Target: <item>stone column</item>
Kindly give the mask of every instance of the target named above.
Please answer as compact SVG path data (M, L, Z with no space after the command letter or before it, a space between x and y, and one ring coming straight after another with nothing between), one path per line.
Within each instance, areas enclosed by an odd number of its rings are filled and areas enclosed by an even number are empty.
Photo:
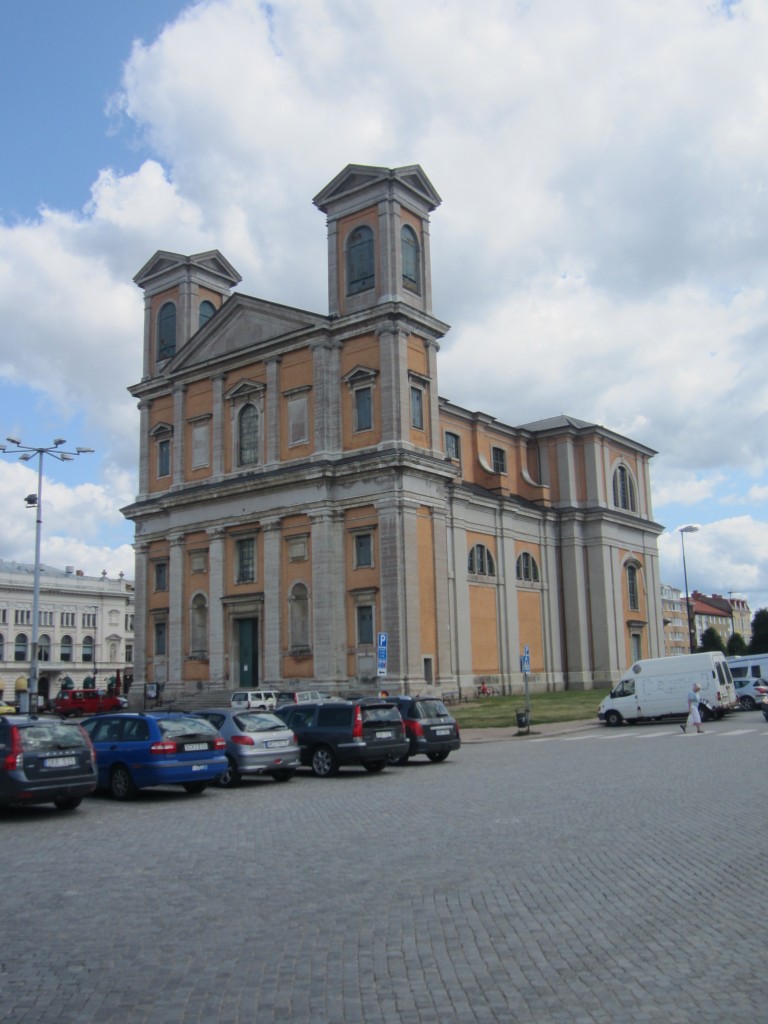
M439 345L434 339L424 339L427 357L429 384L429 443L434 457L443 458L443 443L441 433L439 411L439 401L437 387L438 372L437 367L437 354L439 350Z
M317 681L334 687L347 681L346 651L347 643L345 597L346 593L343 512L324 508L316 513L310 513L312 562L312 639L315 677Z
M410 396L408 378L407 351L407 337L396 321L390 321L378 329L381 366L381 406L382 442L409 443L410 435Z
M209 539L208 563L209 637L209 670L211 682L224 684L226 676L226 648L224 596L225 548L226 530L222 527L214 527L207 531Z
M225 417L226 410L223 396L224 374L214 374L213 379L213 402L212 435L211 441L212 447L212 474L214 478L222 476L224 472L224 455L225 433L226 426Z
M135 542L133 546L135 554L134 607L134 683L137 694L147 679L147 664L146 660L148 623L147 618L147 597L148 557L149 545L145 542Z
M150 435L149 431L151 404L151 400L143 399L138 404L140 415L139 484L139 499L149 494L149 475L150 460L154 455L154 442Z
M282 541L281 522L280 518L261 520L263 535L263 558L264 600L263 613L264 669L266 686L274 685L282 679L282 609L283 605L281 563L281 545Z
M172 470L173 486L180 486L184 483L185 469L185 441L186 437L185 408L185 402L186 384L176 384L173 389L173 410L174 414L173 433L174 437L173 446L173 463Z
M381 582L379 628L388 634L388 681L403 685L408 693L412 685L424 684L421 658L420 602L417 563L417 503L408 501L398 495L378 503L381 536L379 553L381 562L380 577Z
M435 605L437 640L437 662L435 679L438 686L448 688L457 685L453 666L451 644L449 567L447 517L445 508L432 508L433 524L433 551L435 582Z
M340 361L341 343L324 336L310 345L313 355L314 392L313 396L314 410L314 451L316 455L327 454L338 454L341 447L341 400Z
M183 669L184 663L184 639L186 620L184 584L184 564L185 538L182 532L170 535L169 584L168 639L168 681L172 684L183 685L184 679Z
M280 461L280 403L281 399L280 390L280 377L279 370L281 357L277 356L266 361L266 374L267 382L265 399L266 403L266 465L274 464Z

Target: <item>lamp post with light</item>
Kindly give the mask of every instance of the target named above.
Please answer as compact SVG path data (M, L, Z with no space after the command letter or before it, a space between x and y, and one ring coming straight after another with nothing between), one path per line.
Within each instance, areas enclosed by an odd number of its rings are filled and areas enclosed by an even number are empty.
M56 438L51 445L38 447L24 445L20 439L12 437L5 438L13 447L9 448L5 445L0 445L0 452L6 454L18 454L20 461L29 462L37 455L38 461L38 477L37 492L25 497L26 507L37 509L36 522L35 552L33 588L32 630L29 686L26 697L26 707L23 693L21 697L21 712L38 711L38 666L39 658L38 643L41 559L42 508L43 462L46 454L60 461L73 461L76 456L87 453L94 453L94 448L78 447L73 451L66 451L60 447L66 443L66 439Z
M678 529L681 535L682 554L686 597L686 609L689 649L689 653L695 653L694 636L694 629L692 625L691 607L690 606L688 586L684 539L684 534L698 532L699 527L695 525L687 525Z

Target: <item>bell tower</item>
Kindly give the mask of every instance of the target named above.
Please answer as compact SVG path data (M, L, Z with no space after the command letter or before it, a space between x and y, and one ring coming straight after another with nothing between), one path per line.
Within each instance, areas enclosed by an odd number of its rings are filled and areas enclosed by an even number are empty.
M328 228L329 312L331 316L346 316L387 303L400 302L429 315L432 311L429 215L442 201L419 164L391 169L380 167L349 164L312 201L326 215Z

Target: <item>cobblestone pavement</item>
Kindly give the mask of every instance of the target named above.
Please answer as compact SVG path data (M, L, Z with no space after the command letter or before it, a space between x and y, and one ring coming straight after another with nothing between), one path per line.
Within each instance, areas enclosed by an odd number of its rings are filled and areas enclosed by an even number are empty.
M347 768L335 779L319 780L302 773L290 783L251 782L234 791L147 791L130 805L92 797L71 815L40 807L0 814L3 942L0 946L0 1018L4 1024L477 1024L524 1022L548 1024L750 1024L767 1020L761 952L768 942L760 869L766 850L768 724L756 713L709 725L705 736L683 735L675 724L609 730L590 723L561 730L534 727L525 739L471 741L441 765L418 760L375 776Z

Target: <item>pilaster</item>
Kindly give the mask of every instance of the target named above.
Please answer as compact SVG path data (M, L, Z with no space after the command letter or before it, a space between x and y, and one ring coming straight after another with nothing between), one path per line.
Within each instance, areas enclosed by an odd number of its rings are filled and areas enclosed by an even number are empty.
M261 520L263 535L264 605L263 618L264 658L265 685L270 685L282 679L282 640L281 636L282 608L281 540L282 535L280 518Z
M184 565L184 550L185 538L183 532L170 535L169 578L168 647L169 654L168 663L168 677L170 683L181 683L183 679L183 652L185 624Z

